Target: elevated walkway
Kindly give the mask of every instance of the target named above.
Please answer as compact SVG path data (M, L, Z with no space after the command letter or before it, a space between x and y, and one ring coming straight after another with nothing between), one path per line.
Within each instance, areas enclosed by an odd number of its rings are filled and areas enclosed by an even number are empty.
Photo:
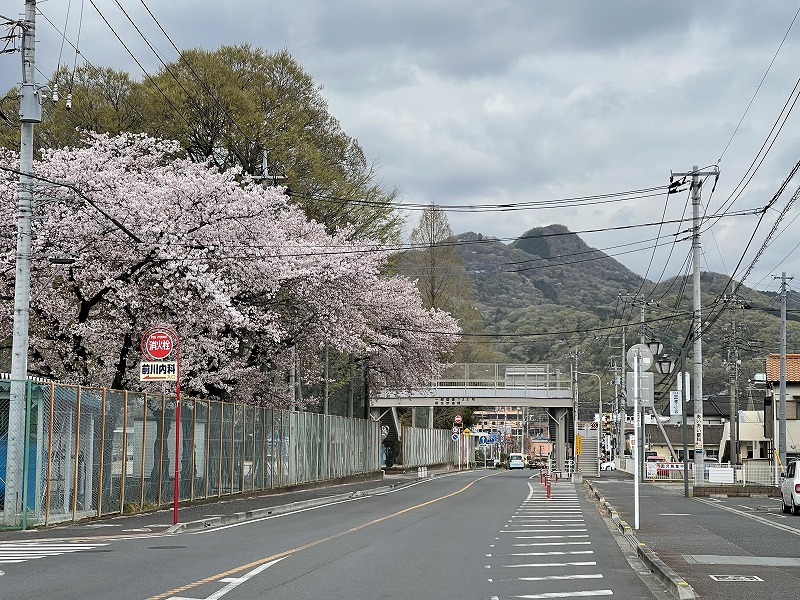
M383 390L369 402L374 407L386 407L507 406L551 408L573 408L573 395L569 379L546 364L511 364L457 363L449 366L439 379L431 382L430 386L415 390Z

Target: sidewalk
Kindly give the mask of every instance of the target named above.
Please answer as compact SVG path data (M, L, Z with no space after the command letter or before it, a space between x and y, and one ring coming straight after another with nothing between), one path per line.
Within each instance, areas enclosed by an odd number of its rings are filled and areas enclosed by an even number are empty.
M796 544L800 522L780 513L780 501L766 493L741 495L741 490L732 488L734 495L716 494L684 497L683 485L650 483L640 485L639 528L634 531L635 521L634 485L632 479L609 474L591 478L585 481L602 509L613 521L651 571L658 577L675 598L718 598L726 600L750 600L754 597L768 598L782 597L787 589L795 589L800 577L795 573L800 561L797 557Z
M381 493L419 480L416 469L410 469L406 472L386 474L377 473L375 477L337 484L311 484L250 495L227 497L195 504L178 506L178 525L173 525L174 515L172 507L144 513L108 516L36 529L0 531L0 542L59 538L114 537L140 534L181 532L195 530L298 509L332 502L357 496ZM430 471L428 477L448 471Z

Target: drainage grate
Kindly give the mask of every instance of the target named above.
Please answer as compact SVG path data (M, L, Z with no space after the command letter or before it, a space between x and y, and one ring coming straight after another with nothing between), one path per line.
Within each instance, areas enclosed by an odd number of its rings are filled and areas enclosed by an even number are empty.
M763 579L757 576L753 575L710 575L711 579L715 581L722 582L763 582Z

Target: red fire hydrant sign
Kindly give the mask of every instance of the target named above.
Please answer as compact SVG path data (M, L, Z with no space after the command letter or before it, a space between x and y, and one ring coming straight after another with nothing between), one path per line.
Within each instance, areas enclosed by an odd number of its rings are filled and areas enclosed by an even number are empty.
M145 356L155 360L162 360L168 357L172 352L174 344L172 337L167 332L156 330L147 332L143 338L142 345L142 351Z
M173 525L178 523L179 486L181 455L180 435L181 431L181 423L180 410L181 406L180 393L180 342L178 336L172 329L162 326L156 326L147 330L142 337L140 344L144 360L140 365L140 381L175 381L175 444L173 484L174 489L173 508ZM175 350L175 361L164 361L172 354Z

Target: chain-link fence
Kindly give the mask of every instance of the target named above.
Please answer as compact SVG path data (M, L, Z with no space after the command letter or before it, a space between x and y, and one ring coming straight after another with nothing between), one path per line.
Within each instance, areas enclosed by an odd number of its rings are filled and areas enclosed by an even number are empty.
M25 507L21 498L5 499L5 464L10 381L0 378L0 497L16 504L14 523L5 522L5 527L22 527L32 524L43 525L108 514L140 511L173 503L175 460L176 404L174 396L35 382L28 385L27 433L25 437ZM379 471L380 424L375 422L313 413L288 411L206 400L181 399L179 449L179 497L181 501L219 497Z

